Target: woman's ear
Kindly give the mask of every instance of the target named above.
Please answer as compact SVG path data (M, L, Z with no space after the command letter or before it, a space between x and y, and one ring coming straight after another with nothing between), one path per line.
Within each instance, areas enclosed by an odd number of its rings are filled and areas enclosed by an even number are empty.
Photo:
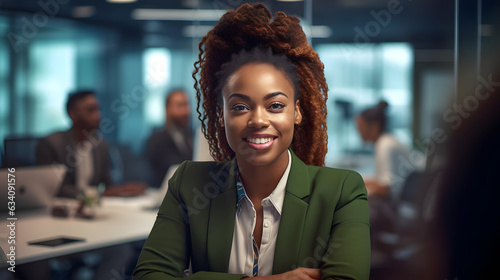
M299 125L301 123L302 119L302 115L300 109L300 104L298 98L295 104L295 119L294 123L297 125Z
M225 127L225 123L223 111L222 109L219 117L219 123L221 127Z

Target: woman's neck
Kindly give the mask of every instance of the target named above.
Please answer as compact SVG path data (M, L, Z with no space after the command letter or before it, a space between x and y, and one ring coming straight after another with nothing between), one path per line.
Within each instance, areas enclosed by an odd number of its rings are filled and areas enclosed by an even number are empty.
M275 161L267 165L253 165L244 160L238 160L238 168L245 187L245 190L249 198L253 201L260 201L271 194L276 187L287 167L289 159L288 151L286 151L278 157Z
M379 129L375 135L374 134L373 142L376 143L380 137L384 134L384 132L380 130Z

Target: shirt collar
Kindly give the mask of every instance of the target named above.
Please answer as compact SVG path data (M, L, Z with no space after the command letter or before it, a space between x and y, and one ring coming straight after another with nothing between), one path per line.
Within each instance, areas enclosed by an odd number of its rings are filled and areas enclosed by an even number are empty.
M289 150L287 150L288 154L288 163L286 169L277 185L271 194L267 197L262 200L263 202L269 200L274 207L281 216L281 213L285 195L287 182L291 167L291 154ZM237 201L236 205L237 209L237 214L239 215L241 211L241 201L246 197L250 201L247 196L240 176L239 176L236 184L237 194L236 192L237 197Z

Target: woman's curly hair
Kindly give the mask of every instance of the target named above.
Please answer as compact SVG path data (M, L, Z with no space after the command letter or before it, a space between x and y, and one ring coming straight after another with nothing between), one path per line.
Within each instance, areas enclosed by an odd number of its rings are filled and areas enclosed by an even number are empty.
M221 69L222 65L232 60L232 55L257 48L270 49L277 54L284 54L296 67L296 73L299 79L298 88L300 95L300 108L302 115L302 121L300 125L295 125L294 136L291 147L295 154L307 164L312 165L323 166L327 149L326 117L327 111L326 104L328 87L324 75L324 66L319 57L308 42L297 17L287 15L283 12L277 12L271 22L272 14L263 4L258 3L253 5L245 4L241 5L236 11L232 10L225 13L215 27L204 36L199 44L199 54L193 74L197 100L197 110L201 124L201 128L209 144L211 154L214 159L219 161L232 159L235 155L227 141L222 118L223 109L220 100L221 93L217 74Z

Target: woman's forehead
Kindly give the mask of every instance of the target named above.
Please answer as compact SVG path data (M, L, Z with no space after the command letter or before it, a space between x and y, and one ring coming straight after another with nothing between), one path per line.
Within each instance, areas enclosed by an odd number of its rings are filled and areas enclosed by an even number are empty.
M294 88L292 83L285 73L271 64L263 63L250 63L244 65L232 74L230 75L224 88L225 88L224 92L228 93L236 91L263 91L269 93L279 91L293 96Z

